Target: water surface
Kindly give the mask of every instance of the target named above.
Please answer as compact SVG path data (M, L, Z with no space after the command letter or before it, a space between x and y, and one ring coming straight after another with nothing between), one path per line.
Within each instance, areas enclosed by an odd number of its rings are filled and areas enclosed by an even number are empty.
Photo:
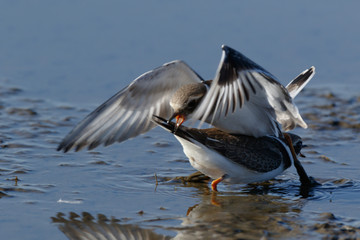
M144 1L127 3L123 2L71 1L50 2L4 1L0 9L0 30L2 37L0 44L0 165L0 234L3 239L63 239L94 235L141 234L155 238L195 239L212 238L232 239L237 238L259 239L264 236L271 239L322 238L334 236L354 238L360 235L359 135L360 127L360 91L358 75L360 32L354 27L360 20L358 13L359 3L353 0L342 3L325 1L294 3L283 1L229 2L221 3L204 1L177 3L159 1L154 3ZM307 157L301 159L306 170L323 185L309 191L303 191L293 168L268 183L257 185L219 185L219 194L212 194L207 183L184 183L172 178L189 175L194 172L175 137L159 128L127 142L89 151L62 153L54 151L59 142L78 122L97 106L142 73L173 59L183 59L206 79L213 77L221 54L220 47L224 43L244 53L277 76L283 84L311 65L317 66L317 74L307 88L297 97L296 102L309 126L306 130L296 128L295 133L301 135L307 147L302 151Z

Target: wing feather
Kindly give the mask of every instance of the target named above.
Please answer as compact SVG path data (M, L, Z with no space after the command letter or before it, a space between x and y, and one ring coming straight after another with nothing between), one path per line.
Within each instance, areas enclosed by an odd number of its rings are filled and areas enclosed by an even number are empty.
M280 132L278 125L281 124L284 130L289 130L293 128L297 125L306 128L306 124L301 117L296 106L293 104L291 96L295 96L309 80L313 75L313 71L305 71L288 85L288 89L292 89L292 94L290 95L286 88L279 83L274 76L257 64L235 50L223 45L223 54L215 77L206 96L198 107L193 115L193 119L200 119L201 123L207 122L218 128L230 133L243 134L257 137L267 135L272 135L279 136Z
M304 71L287 85L286 88L292 98L295 98L299 92L303 89L312 78L314 76L315 72L315 67L313 66L308 69Z
M86 146L90 149L94 148L102 144L109 145L115 142L120 142L146 132L156 126L151 120L153 114L159 115L165 118L170 118L172 111L169 102L172 96L177 89L185 84L198 83L203 81L200 76L189 67L185 62L176 60L168 63L162 66L143 74L136 79L128 86L116 94L92 112L75 127L63 140L58 147L58 150L63 150L65 153L74 147L76 152Z

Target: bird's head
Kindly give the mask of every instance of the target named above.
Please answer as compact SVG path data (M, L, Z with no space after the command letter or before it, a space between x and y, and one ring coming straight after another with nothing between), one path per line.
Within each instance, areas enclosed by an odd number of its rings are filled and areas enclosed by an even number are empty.
M170 101L170 105L174 111L173 115L169 118L168 122L172 121L175 117L176 121L176 126L175 130L185 121L191 117L191 115L198 106L203 98L207 91L207 86L202 83L195 84L188 84L183 86L176 91L172 97Z

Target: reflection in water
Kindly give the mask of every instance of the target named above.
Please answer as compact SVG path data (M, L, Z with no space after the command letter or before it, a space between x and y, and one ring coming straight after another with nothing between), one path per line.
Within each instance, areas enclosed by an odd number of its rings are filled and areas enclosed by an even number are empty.
M332 237L344 239L358 239L355 237L360 237L360 228L349 225L345 225L344 220L336 217L331 213L313 213L311 220L302 217L302 208L307 200L300 198L296 200L285 199L279 196L265 195L220 195L214 194L207 197L205 195L203 201L199 204L189 208L187 217L183 219L182 227L178 229L178 235L173 239L277 239L314 239Z
M231 196L213 194L210 196L205 196L201 203L189 209L187 217L183 219L182 227L175 239L211 239L215 238L226 239L258 239L269 236L277 238L281 236L295 236L301 231L297 216L301 211L302 201L294 202L277 196L265 195L229 195Z
M200 203L188 208L185 217L181 218L182 222L181 226L174 226L166 228L156 223L172 220L167 217L158 217L136 224L122 224L120 220L109 219L100 213L96 219L88 213L82 213L82 217L74 213L70 213L67 220L64 213L58 213L56 217L52 218L53 223L57 223L60 230L70 239L170 239L170 236L160 235L151 230L143 228L144 223L148 228L150 223L154 224L153 229L164 230L176 232L176 236L172 239L254 239L280 239L299 238L303 239L324 238L329 236L341 238L355 238L360 236L360 228L352 226L352 221L335 217L333 213L312 213L310 218L302 216L302 209L308 200L302 197L289 199L277 194L278 189L249 186L244 192L233 192L221 193L207 192L201 187L199 193ZM257 193L252 193L255 188ZM351 222L347 226L346 222Z
M212 239L216 238L225 239L236 239L240 238L251 239L259 239L264 236L280 237L281 236L295 236L301 232L300 225L296 217L301 210L301 201L297 204L292 204L278 196L262 195L237 195L227 196L212 194L209 195L205 194L201 203L189 208L180 227L172 228L178 233L173 239ZM64 219L64 214L59 213L53 220L54 223L60 223L59 228L69 239L169 239L169 236L161 236L150 230L141 228L139 226L130 224L122 224L115 220L109 220L104 215L99 216L97 221L88 213L83 213L81 217L74 213L70 213L68 219Z
M124 239L153 240L170 239L170 237L158 234L151 230L142 228L136 225L132 224L120 224L117 219L110 219L110 221L106 216L99 214L97 221L94 221L95 218L89 213L83 212L81 217L75 213L70 213L69 219L65 219L63 213L58 213L57 216L52 218L54 223L59 223L59 229L70 239L115 239Z

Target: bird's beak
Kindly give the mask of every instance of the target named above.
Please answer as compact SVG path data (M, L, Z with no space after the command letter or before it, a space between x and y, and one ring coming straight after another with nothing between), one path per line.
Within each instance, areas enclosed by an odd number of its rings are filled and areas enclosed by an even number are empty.
M175 133L176 131L181 125L185 120L185 116L183 115L178 115L174 118L176 118Z
M175 117L176 121L176 122L175 126L173 134L174 133L177 131L177 130L185 120L185 116L182 114L176 113L176 112L169 118L168 123L172 121Z

